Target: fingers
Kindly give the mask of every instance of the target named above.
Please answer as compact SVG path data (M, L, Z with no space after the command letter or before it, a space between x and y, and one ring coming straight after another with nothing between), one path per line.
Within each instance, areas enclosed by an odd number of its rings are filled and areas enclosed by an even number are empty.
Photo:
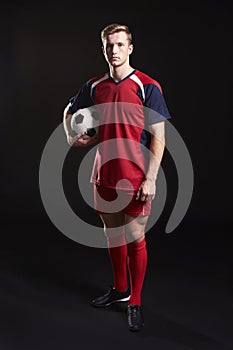
M86 145L88 142L88 140L80 138L79 138L74 142L74 146L81 146L81 147Z
M68 134L67 140L70 146L74 146L79 147L86 146L86 144L87 144L89 140L83 137L87 134L85 133L81 133L83 134L73 137L69 135Z
M150 194L147 192L142 190L144 189L140 188L137 193L136 197L137 201L139 199L144 202L153 200L155 197L155 193Z
M148 200L148 194L143 191L142 187L141 186L137 192L136 199L136 200L141 199L139 200L144 201Z
M148 199L148 195L143 193L142 193L140 198L142 202L143 201L147 201Z

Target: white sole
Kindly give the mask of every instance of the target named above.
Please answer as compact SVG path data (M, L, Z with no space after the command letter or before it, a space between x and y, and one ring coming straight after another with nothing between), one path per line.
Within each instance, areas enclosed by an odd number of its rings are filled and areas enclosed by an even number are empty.
M108 306L112 304L118 302L122 302L127 301L131 298L129 297L131 296L127 297L117 300L115 300L105 305Z

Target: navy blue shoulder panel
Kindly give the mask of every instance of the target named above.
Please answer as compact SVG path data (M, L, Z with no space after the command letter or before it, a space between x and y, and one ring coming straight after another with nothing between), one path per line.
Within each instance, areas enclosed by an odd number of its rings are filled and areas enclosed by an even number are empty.
M87 81L79 90L75 96L71 97L69 101L70 101L71 105L69 108L69 109L72 114L74 113L79 109L86 108L91 106L94 105L93 99L91 97L91 82L89 81Z
M145 100L144 104L145 108L145 112L146 122L149 124L157 123L165 120L171 118L171 116L169 112L163 95L160 90L155 84L151 83L149 84L144 85L145 96Z

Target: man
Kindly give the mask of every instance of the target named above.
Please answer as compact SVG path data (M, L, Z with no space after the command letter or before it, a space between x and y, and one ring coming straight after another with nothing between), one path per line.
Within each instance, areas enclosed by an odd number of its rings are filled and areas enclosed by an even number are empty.
M99 214L103 222L108 246L108 250L113 270L114 284L104 295L93 300L91 304L96 307L106 307L116 302L128 301L127 310L128 327L130 331L139 331L144 325L141 297L143 283L147 265L147 252L145 236L146 227L151 208L151 203L156 193L156 180L165 147L164 121L170 117L163 95L160 84L149 76L130 65L130 56L133 52L132 35L128 26L114 23L105 27L101 32L102 46L103 53L109 67L109 72L87 81L70 101L64 112L64 126L69 144L76 147L82 147L98 142L98 146L91 180L94 184L95 209ZM100 124L98 134L88 139L84 133L78 138L74 136L70 126L70 118L77 109L95 106L99 114ZM122 207L111 206L117 199L126 205ZM129 271L130 282L128 287L127 271ZM104 204L109 203L110 211ZM149 150L147 156L145 150Z

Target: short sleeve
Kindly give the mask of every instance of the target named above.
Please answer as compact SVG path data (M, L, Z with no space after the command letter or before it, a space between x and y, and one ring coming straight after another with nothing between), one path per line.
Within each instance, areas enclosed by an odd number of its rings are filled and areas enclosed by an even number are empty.
M167 106L161 89L156 85L152 83L151 83L144 86L145 92L145 100L144 105L145 109L145 113L147 124L152 124L160 122L171 118L169 111Z
M69 108L69 110L72 114L76 112L78 109L85 108L92 106L94 104L92 99L91 97L90 88L90 84L88 80L82 87L81 87L76 95L70 98L69 103L70 101L71 105Z

